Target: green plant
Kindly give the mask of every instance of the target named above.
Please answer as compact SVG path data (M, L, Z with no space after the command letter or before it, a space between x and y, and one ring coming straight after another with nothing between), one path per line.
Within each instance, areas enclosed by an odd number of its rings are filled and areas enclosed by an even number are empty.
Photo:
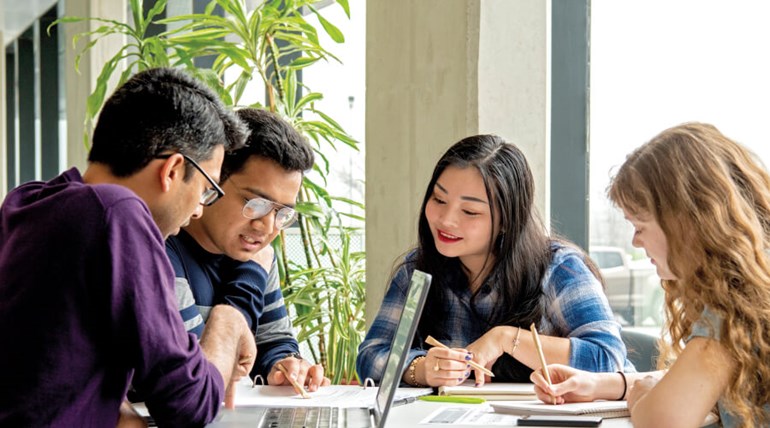
M326 262L319 266L310 268L297 264L293 265L292 281L286 290L286 301L293 305L297 313L295 324L298 328L298 340L311 341L317 338L319 346L325 346L330 364L330 375L334 383L344 382L348 383L356 377L355 364L358 346L363 338L363 332L365 328L364 314L365 292L365 256L363 252L351 251L351 234L356 230L337 226L341 245L337 246L330 245L326 237L321 238L326 249ZM324 326L329 326L324 332Z
M355 229L341 227L343 215L362 222L364 217L337 211L334 204L352 205L364 209L360 202L330 195L326 190L330 164L325 148L336 149L338 142L356 150L359 144L348 135L336 121L314 106L324 95L310 90L297 79L297 72L322 60L338 60L321 45L316 28L305 19L303 11L315 15L323 29L336 43L344 42L343 34L313 6L321 0L267 0L248 11L243 0L212 0L203 13L156 19L166 6L167 0L158 0L144 16L142 0L130 0L133 24L98 18L64 17L52 24L91 21L101 24L97 29L79 34L72 39L75 47L84 36L89 39L78 55L76 61L104 37L116 34L125 35L128 41L103 67L88 102L84 140L88 141L92 123L104 101L110 79L124 60L127 64L126 70L120 71L119 85L135 72L157 66L173 66L185 68L212 87L227 105L239 105L248 84L258 78L264 86L267 97L265 105L258 103L251 106L266 108L283 116L314 143L318 161L314 167L315 179L305 176L296 209L301 213L299 224L305 258L302 263L290 262L286 254L284 235L274 243L278 254L281 279L286 299L293 307L296 315L295 326L300 331L298 339L306 342L316 360L325 366L326 373L336 382L353 380L357 348L363 337L364 253L350 252L350 232ZM147 30L152 23L178 27L149 37ZM197 68L195 58L215 56L211 69ZM330 236L339 230L342 243L338 246L330 244ZM349 18L348 0L336 0ZM233 81L225 82L224 76L227 71L238 76Z

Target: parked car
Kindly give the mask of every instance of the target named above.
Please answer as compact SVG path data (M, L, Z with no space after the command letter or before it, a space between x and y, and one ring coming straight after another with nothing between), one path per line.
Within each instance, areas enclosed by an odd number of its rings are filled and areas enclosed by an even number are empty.
M623 325L660 325L662 321L662 314L663 294L659 278L655 272L655 267L648 260L632 261L630 256L622 247L592 246L589 252L590 256L598 266L605 281L605 290L609 303L619 322Z

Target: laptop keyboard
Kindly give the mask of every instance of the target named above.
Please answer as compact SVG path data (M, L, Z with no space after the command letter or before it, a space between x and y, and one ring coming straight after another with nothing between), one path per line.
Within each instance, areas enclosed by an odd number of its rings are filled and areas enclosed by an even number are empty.
M299 408L272 408L267 410L261 425L262 428L330 428L337 427L339 423L339 419L340 409L328 407L301 407Z

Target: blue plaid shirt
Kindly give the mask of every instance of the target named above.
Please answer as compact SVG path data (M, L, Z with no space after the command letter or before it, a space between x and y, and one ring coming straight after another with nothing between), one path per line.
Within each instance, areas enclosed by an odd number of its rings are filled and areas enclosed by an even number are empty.
M620 336L620 326L615 320L601 285L584 263L582 254L572 248L554 242L552 259L542 279L544 315L538 324L541 334L570 338L569 364L573 367L594 372L607 372L619 370L636 371L626 357L626 348ZM390 344L404 305L412 267L401 267L394 277L385 296L377 316L359 350L357 361L357 370L361 379L370 378L379 382L390 348ZM447 336L439 339L448 346L462 348L475 341L489 330L482 320L488 319L498 302L496 290L492 287L481 291L475 300L475 314L472 306L470 289L466 286L458 288L459 292L449 293L453 310L446 319L434 322L443 325ZM498 365L517 365L521 367L521 363L504 354L495 365L494 372L498 373ZM420 347L410 349L406 362L426 353L426 349ZM529 370L525 378L520 374L511 379L495 379L499 381L528 381Z

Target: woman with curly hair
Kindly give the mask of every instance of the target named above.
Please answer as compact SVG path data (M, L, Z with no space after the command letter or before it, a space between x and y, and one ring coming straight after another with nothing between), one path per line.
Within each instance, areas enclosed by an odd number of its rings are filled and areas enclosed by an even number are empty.
M589 373L559 365L550 365L548 369L554 383L550 387L539 372L532 376L539 397L547 402L555 395L557 402L627 398L634 426L650 427L673 426L677 427L698 426L716 404L724 427L770 426L770 262L770 177L750 151L726 137L710 124L688 123L666 130L633 152L619 170L609 189L609 196L635 228L633 245L644 249L655 264L666 295L667 326L670 342L661 341L663 352L658 364L660 371L649 373Z

